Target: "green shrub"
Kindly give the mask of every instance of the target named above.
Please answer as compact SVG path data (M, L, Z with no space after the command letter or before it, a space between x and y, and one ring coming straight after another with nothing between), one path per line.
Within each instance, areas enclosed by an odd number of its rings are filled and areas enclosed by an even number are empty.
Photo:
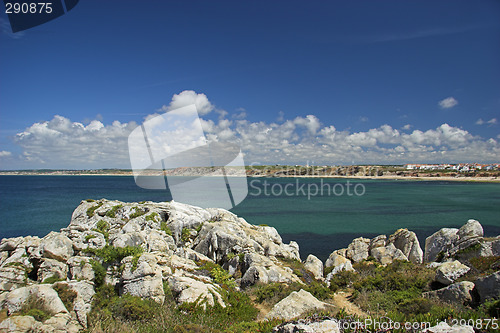
M120 297L114 297L111 301L108 307L112 314L116 317L120 317L126 320L130 320L134 321L139 320L148 320L153 318L155 314L156 310L156 304L154 304L154 301L147 299L142 299L137 296L133 296L125 294Z
M146 210L143 210L138 207L134 207L133 210L134 208L134 214L133 212L130 216L130 219L136 218L145 214L146 214Z
M85 236L85 241L87 241L87 242L91 239L98 237L92 234L90 234Z
M184 242L190 241L189 240L191 236L191 234L190 229L186 228L184 228L181 233L181 240Z
M132 265L131 270L132 272L136 270L137 269L138 261L142 254L143 253L137 253L133 256L132 261Z
M498 265L500 262L500 256L489 256L485 257L482 256L469 259L469 261L473 267L477 270L478 270L481 275L487 275L493 273L497 270L498 270Z
M198 234L200 232L202 228L204 223L202 223L196 227L195 230Z
M96 201L92 199L86 199L85 201L89 203L94 202Z
M49 318L54 314L47 310L42 300L34 298L33 296L30 296L19 311L20 315L32 316L38 321L44 321Z
M111 218L115 218L116 217L116 213L118 210L119 209L123 207L123 205L119 204L114 206L109 210L106 212L106 216Z
M57 275L53 275L43 280L43 283L46 284L52 284L56 282L63 281L66 279L64 278L58 277Z
M171 236L173 235L171 230L168 226L166 222L162 221L160 225L160 229L166 233L167 235Z
M109 231L110 227L108 223L107 222L103 220L99 220L96 225L96 228L93 228L92 231L95 231L100 233L104 235L105 239L108 240L109 238Z
M128 256L134 256L143 253L143 249L138 246L116 247L107 244L104 248L100 249L88 248L84 250L84 252L93 254L102 259L103 263L119 262L124 258Z
M73 310L74 302L77 296L77 292L69 288L70 287L66 284L57 284L52 288L58 293L59 297L65 306L68 311L72 311Z
M95 260L91 260L90 263L94 272L94 283L96 287L96 288L101 286L104 284L106 276L106 270L103 265L99 262Z
M160 216L159 215L157 212L152 212L152 213L146 216L145 219L147 221L156 221L156 218Z
M89 208L88 208L86 213L88 217L92 217L94 215L95 211L96 210L102 206L103 204L104 203L100 202L98 204L93 206Z
M207 270L213 279L216 283L229 288L236 288L236 283L231 275L219 265L212 262L203 261L198 263L199 267L198 270Z

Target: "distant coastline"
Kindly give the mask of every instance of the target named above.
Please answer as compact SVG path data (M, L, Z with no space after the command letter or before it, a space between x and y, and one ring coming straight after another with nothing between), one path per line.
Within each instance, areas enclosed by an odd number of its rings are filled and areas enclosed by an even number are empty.
M397 180L450 181L495 182L500 182L500 170L474 170L466 172L456 172L452 170L409 170L402 166L353 165L349 166L260 166L246 166L246 175L252 177L295 178L330 178L363 179ZM55 170L44 169L40 170L0 170L0 176L4 175L15 176L19 175L24 176L133 176L133 170L123 169L66 170ZM184 167L163 171L164 176L209 176L212 171L221 167ZM226 167L227 176L241 176L241 168ZM146 175L160 175L162 170L150 170Z

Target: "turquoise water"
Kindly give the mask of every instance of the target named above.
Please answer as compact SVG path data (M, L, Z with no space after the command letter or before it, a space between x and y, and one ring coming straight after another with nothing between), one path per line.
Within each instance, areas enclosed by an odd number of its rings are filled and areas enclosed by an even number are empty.
M391 233L399 228L407 228L416 232L422 242L427 236L443 227L459 227L471 218L480 220L488 236L500 234L500 184L463 182L380 180L280 178L248 178L251 183L248 198L231 210L253 224L265 224L276 227L285 241L298 240L302 257L312 252L323 259L333 250L347 245L353 238L361 235L368 236ZM0 238L29 235L43 236L53 230L57 230L68 225L72 212L82 199L90 198L97 199L103 198L127 201L140 201L144 200L163 201L172 199L167 191L145 190L136 186L132 177L124 176L0 176ZM324 189L323 194L307 196L307 186L311 186L312 195L316 186ZM271 186L276 194L289 183L288 193L293 195L271 195ZM344 188L344 195L327 194L327 189L332 190L334 185L337 194ZM357 196L352 190L357 183L358 195L364 186L364 195ZM352 196L346 193L348 180ZM212 193L192 193L197 196L210 195ZM296 191L302 184L304 191ZM267 196L264 191L267 182Z

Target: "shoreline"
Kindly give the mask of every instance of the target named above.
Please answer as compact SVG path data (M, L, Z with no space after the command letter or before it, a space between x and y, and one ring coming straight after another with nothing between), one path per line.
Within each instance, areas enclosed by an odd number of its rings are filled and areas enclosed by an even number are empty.
M309 178L328 179L332 178L343 179L353 179L376 180L390 180L423 181L447 181L470 182L475 182L500 183L500 178L491 176L489 177L473 177L431 176L401 176L393 175L371 176L320 175L282 175L278 176L256 175L249 175L246 177L259 178ZM57 173L9 172L0 172L0 176L122 176L134 177L133 173L90 173ZM200 175L165 175L171 177L196 177ZM239 177L241 176L227 175L227 177ZM221 177L219 176L204 176L207 177Z

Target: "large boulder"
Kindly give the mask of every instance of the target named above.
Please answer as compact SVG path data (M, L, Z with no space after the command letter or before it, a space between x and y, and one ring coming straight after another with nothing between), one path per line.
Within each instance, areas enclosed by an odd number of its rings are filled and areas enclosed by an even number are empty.
M266 316L266 319L271 319L275 318L279 319L290 320L298 317L310 311L317 310L317 311L326 310L334 306L327 303L322 302L317 299L311 294L303 289L297 292L293 292L288 296L276 304Z
M376 247L371 250L371 255L379 262L384 265L392 263L395 260L402 260L407 261L408 259L401 250L395 247L394 243L390 243L388 246L382 247Z
M149 298L161 304L162 304L165 298L163 287L162 269L157 264L157 258L152 254L146 253L141 255L138 259L131 256L127 257L122 260L122 264L124 267L121 278L123 283L123 293L129 294L134 296L138 296L142 298Z
M58 280L66 280L68 273L68 267L65 263L58 261L54 259L43 258L38 270L38 281L42 283L46 281L45 280L50 278Z
M459 229L451 228L443 228L426 239L424 260L427 262L438 261L442 261L448 258L458 255L463 255L464 252L468 253L465 257L476 256L478 255L477 250L482 247L483 239L483 229L481 225L478 221L471 219Z
M478 278L475 282L476 288L479 294L480 301L483 302L489 299L494 299L500 297L500 271L494 273L484 277Z
M5 333L9 332L12 333L19 333L38 332L40 328L41 323L37 321L31 316L12 316L0 322L0 332Z
M430 298L435 297L445 302L451 303L455 303L463 305L466 304L470 304L473 300L471 293L474 288L474 283L467 281L461 281L463 282L458 282L441 289L424 293L423 295Z
M415 233L406 229L398 229L394 234L390 235L387 241L387 244L394 244L395 248L400 250L409 261L419 264L423 262L423 252L421 248L417 237Z
M313 274L314 278L319 280L323 280L323 264L321 260L315 256L311 254L309 254L304 263L304 268L308 270Z
M255 253L250 253L244 255L244 262L243 264L246 269L240 281L240 285L244 288L258 283L267 283L278 282L291 283L295 282L302 283L298 277L293 272L291 268L281 265L278 260Z
M453 228L443 228L438 231L430 236L426 238L425 244L424 261L427 262L432 262L438 259L442 259L447 250L451 248L458 238L457 234L459 229Z
M61 233L57 232L51 232L41 240L42 255L46 258L54 259L60 261L67 261L73 254L73 248L72 241L68 237Z
M59 297L57 292L49 285L45 284L41 284L39 285L33 285L16 289L8 293L4 301L4 307L8 310L9 315L20 310L28 301L33 301L38 303L46 311L52 314L63 313L67 313L68 311Z
M213 306L217 302L224 307L226 306L221 295L222 290L218 287L210 283L206 283L189 277L181 276L171 276L167 279L177 303L181 304L184 303L192 303L196 302L205 309L206 305Z
M450 262L446 262L440 265L436 270L435 281L439 282L446 285L449 285L455 282L456 279L467 273L470 269L469 267L463 264L460 261L456 260Z
M350 263L350 260L345 257L345 254L346 250L344 251L340 250L336 250L331 253L325 263L325 268L331 267L335 267L345 263L349 261Z
M94 278L94 271L90 262L90 258L78 256L73 256L75 257L70 258L67 263L69 267L70 278L73 280L81 280L92 281Z
M351 242L347 248L346 254L347 258L352 260L355 263L359 262L368 258L369 254L368 249L369 251L370 239L360 237L355 239Z

